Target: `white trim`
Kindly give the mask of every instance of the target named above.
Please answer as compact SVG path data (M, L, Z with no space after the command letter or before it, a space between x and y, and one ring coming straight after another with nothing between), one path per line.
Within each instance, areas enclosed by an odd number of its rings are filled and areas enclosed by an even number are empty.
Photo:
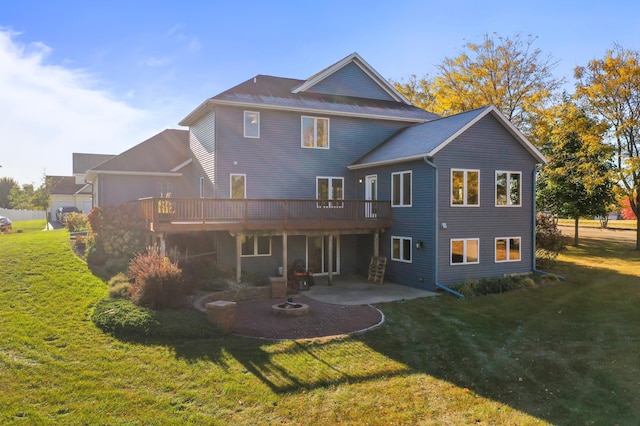
M480 207L480 199L481 177L479 169L470 169L450 168L450 174L449 185L450 207ZM453 175L454 171L457 172L464 172L463 200L463 204L453 204ZM478 182L477 194L478 200L477 204L468 204L468 172L477 172L478 176L477 182Z
M413 241L412 237L394 236L392 235L390 239L391 245L390 250L391 260L404 263L412 263L412 257ZM400 240L400 258L395 258L394 256L393 247L394 239ZM403 242L409 240L409 260L403 259L404 251L404 246Z
M412 170L403 170L405 171L391 172L391 204L392 208L412 207L413 191L413 183ZM394 204L394 186L393 181L394 175L400 175L400 204ZM410 175L410 197L409 204L404 204L404 193L403 189L405 180L403 175L408 174Z
M517 208L522 207L522 179L523 173L519 171L495 170L494 191L494 203L495 207L499 208L510 207L515 207ZM497 174L507 174L506 200L506 204L498 204L497 181ZM511 179L510 180L511 175L515 175L519 175L518 200L520 204L512 204L510 195Z
M522 239L519 235L514 237L496 237L494 240L494 262L497 263L518 262L522 261ZM502 240L506 241L506 260L497 260L497 244L498 240ZM518 251L519 255L519 259L511 259L510 240L515 240L515 239L519 240Z
M303 92L314 86L336 72L343 68L350 63L354 63L373 80L388 94L395 100L409 105L410 103L405 97L396 90L393 86L362 58L359 54L355 52L311 77L302 84L294 89L292 93L296 93Z
M306 114L327 114L339 116L371 119L415 123L423 123L432 120L427 118L400 117L381 114L358 113L342 111L336 111L328 109L312 108L306 108L291 106L273 105L258 103L235 101L213 99L209 99L199 106L190 114L178 123L180 126L189 126L196 121L207 112L214 109L215 105L232 106L252 108L256 108L292 112L296 112Z
M260 137L260 112L256 111L252 111L246 110L244 111L243 112L243 134L244 138L259 139ZM249 135L247 135L247 114L255 114L257 119L256 128L257 126L257 136Z
M330 149L330 119L326 117L321 117L309 116L301 115L301 140L300 142L301 148L314 149ZM304 143L304 119L312 119L313 121L314 135L313 133L314 142L313 140L314 146L306 146ZM327 124L327 133L326 137L327 141L327 146L318 146L318 120L326 120Z
M271 236L248 235L244 235L245 238L253 238L254 242L253 247L253 254L242 254L242 252L240 254L241 257L268 257L272 255L272 240ZM269 252L266 254L262 254L258 253L258 238L268 238L269 244ZM242 246L241 249L242 250Z
M230 173L229 186L230 191L229 194L229 198L234 200L233 195L233 177L236 176L241 176L244 178L243 183L244 181L244 186L243 191L244 189L243 199L246 199L247 183L247 181L246 174L240 173Z
M325 201L325 199L320 199L319 195L319 179L328 179L328 192L326 201L328 201L328 207L341 208L345 205L342 201L344 200L344 177L338 176L316 176L316 200L320 200ZM332 198L332 187L333 189L332 180L340 180L341 186L342 198ZM318 207L324 207L319 204Z
M189 158L189 159L185 161L177 166L170 170L172 172L176 172L189 164L193 161L192 158Z
M450 241L450 250L449 254L450 266L454 266L476 264L480 264L480 247L479 238L451 238ZM461 241L464 243L463 252L463 262L453 262L452 256L453 254L453 250L452 246L454 241ZM468 241L476 241L477 245L477 261L473 262L468 262Z

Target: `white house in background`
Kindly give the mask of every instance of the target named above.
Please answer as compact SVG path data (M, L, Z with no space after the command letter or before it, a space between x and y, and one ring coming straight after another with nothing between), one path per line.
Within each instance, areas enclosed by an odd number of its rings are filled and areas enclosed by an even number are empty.
M47 213L51 221L55 221L55 212L59 207L68 206L74 206L84 213L89 213L93 207L92 190L91 185L85 182L85 174L87 170L100 164L114 157L114 155L73 153L73 176L45 176L50 190L50 207Z

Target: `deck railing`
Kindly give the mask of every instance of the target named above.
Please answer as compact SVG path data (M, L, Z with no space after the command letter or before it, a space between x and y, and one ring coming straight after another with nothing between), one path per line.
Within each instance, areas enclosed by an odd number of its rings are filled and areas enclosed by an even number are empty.
M150 230L159 231L208 229L213 230L227 229L232 230L317 230L340 229L371 229L390 227L391 212L390 201L341 200L240 199L184 198L146 198L134 201L139 215L144 218Z

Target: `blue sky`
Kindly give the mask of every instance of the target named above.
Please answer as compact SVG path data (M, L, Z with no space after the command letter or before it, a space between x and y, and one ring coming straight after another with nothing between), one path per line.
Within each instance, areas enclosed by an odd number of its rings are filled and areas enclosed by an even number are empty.
M351 0L311 2L295 1L145 1L47 1L24 0L2 3L0 11L0 176L39 186L44 175L72 175L72 152L118 154L166 128L180 128L177 123L203 101L258 74L304 79L356 51L385 78L399 80L412 75L435 74L435 66L448 56L456 56L468 41L480 41L485 34L537 36L534 45L559 62L553 74L566 78L571 91L573 68L600 57L616 42L629 49L640 50L640 6L634 2L612 0L607 2L585 1L403 1L387 2Z

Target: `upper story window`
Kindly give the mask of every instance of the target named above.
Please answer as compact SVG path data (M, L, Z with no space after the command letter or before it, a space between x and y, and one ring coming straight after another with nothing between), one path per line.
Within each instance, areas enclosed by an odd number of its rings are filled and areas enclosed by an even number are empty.
M410 207L412 204L412 171L404 171L400 172L392 173L392 206L397 207Z
M335 201L326 201L317 203L319 207L342 207L344 203L335 200L343 200L343 193L344 179L341 177L317 177L317 194L316 198L319 200L333 200Z
M392 244L391 251L391 256L392 260L402 262L411 263L412 261L411 252L412 254L412 239L408 237L403 237L391 236L391 243Z
M303 116L302 119L301 146L307 148L312 148L329 149L329 118L322 118Z
M521 206L521 172L496 171L496 206Z
M172 191L172 184L168 182L161 182L157 184L157 196L163 198L167 198L171 197Z
M252 111L244 111L244 138L260 138L260 113Z
M231 174L230 179L230 198L235 199L242 199L246 198L246 175L242 174Z
M451 169L451 206L479 206L479 170Z

